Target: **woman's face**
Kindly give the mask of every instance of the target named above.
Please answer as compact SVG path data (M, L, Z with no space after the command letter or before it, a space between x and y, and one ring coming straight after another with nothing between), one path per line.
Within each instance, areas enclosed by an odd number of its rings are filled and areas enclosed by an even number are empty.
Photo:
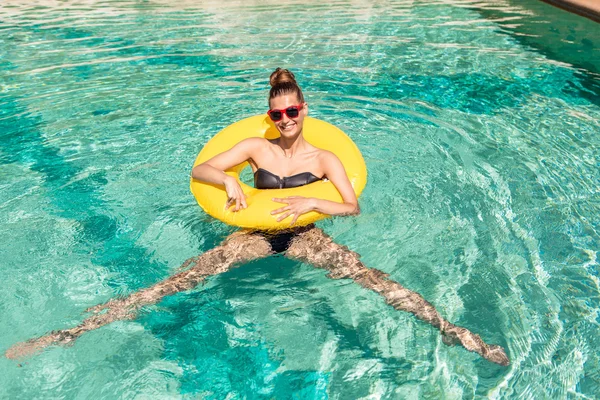
M284 110L291 106L296 106L301 105L302 107L297 118L293 118L288 117L287 113L283 113L281 120L274 122L275 125L281 136L288 139L292 139L298 136L302 133L304 117L308 114L308 107L306 103L301 103L294 92L276 97L270 100L270 110Z

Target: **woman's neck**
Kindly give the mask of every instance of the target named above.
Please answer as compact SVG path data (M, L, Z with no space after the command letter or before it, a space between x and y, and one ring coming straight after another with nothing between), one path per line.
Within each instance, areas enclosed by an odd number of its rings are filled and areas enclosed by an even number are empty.
M307 144L302 135L299 135L298 137L291 139L287 139L283 137L279 137L279 138L276 144L282 149L284 154L286 158L292 158L297 154L302 153L305 148Z

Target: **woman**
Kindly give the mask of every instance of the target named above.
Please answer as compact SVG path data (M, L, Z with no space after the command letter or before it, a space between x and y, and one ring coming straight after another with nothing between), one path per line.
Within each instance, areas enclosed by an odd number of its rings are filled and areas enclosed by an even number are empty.
M360 285L381 294L388 304L399 310L410 312L440 330L447 344L457 343L493 362L503 365L509 365L509 360L501 346L485 344L481 338L464 328L458 327L443 319L431 304L416 293L391 280L381 271L365 267L360 261L358 254L336 243L321 230L311 225L294 228L274 234L257 231L239 231L230 236L218 247L185 262L183 268L191 267L151 287L121 298L88 309L93 315L74 328L52 332L46 336L15 345L6 352L7 358L18 358L34 352L49 345L71 342L84 333L114 321L133 318L140 307L156 303L166 296L193 288L209 276L224 272L236 265L282 252L286 257L308 263L329 271L328 277L335 279L350 278ZM277 68L270 76L269 114L280 134L278 139L249 138L235 145L230 149L195 167L192 172L193 179L224 186L228 196L228 206L237 211L247 206L243 192L237 180L222 172L245 161L249 162L254 172L255 186L262 189L297 187L327 178L334 184L344 200L340 203L313 198L293 197L272 199L283 205L271 212L281 221L288 219L292 227L299 216L312 210L331 215L356 215L360 212L357 199L340 160L331 152L314 147L304 139L302 131L304 118L308 113L308 106L291 71Z

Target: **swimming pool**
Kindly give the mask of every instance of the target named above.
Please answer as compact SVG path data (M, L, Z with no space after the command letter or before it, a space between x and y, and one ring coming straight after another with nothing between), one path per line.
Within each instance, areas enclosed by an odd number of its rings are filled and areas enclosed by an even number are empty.
M404 1L250 2L134 1L44 1L7 0L0 7L0 260L0 348L81 322L85 308L150 285L174 273L183 260L216 246L232 229L208 218L196 204L188 189L190 167L201 146L220 129L241 118L266 111L268 73L276 66L290 67L303 87L312 115L342 127L363 151L370 179L361 198L362 214L356 218L336 218L318 224L337 241L360 253L367 266L378 268L432 302L447 319L507 348L513 364L505 369L459 347L447 347L433 328L386 305L380 297L348 281L327 279L324 271L278 257L254 262L215 278L198 289L167 298L132 321L118 322L83 336L71 347L54 347L19 363L0 358L0 398L51 398L353 398L594 397L600 390L598 248L600 126L598 25L537 2Z

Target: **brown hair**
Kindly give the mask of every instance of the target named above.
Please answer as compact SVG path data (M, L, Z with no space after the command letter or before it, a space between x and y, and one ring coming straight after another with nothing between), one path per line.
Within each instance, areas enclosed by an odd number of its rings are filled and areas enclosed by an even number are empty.
M296 81L295 77L293 73L287 69L277 68L270 76L270 82L271 87L269 95L269 101L274 98L283 95L293 93L297 95L299 102L304 103L304 98L301 90Z

